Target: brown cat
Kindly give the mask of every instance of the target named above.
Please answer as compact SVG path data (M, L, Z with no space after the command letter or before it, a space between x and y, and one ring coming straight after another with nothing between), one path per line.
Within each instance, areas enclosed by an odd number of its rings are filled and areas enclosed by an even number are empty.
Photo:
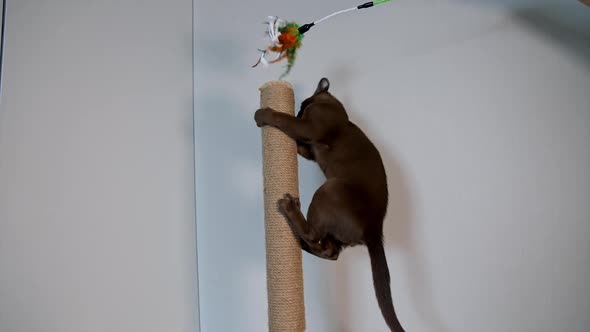
M375 291L380 309L391 331L400 332L404 331L395 313L390 290L390 277L383 245L383 223L388 203L388 194L386 174L381 157L377 149L362 131L350 121L342 104L329 93L329 81L325 77L320 81L314 94L303 102L296 117L274 111L268 108L256 111L255 120L259 128L266 125L278 128L296 141L299 154L305 158L316 161L326 177L326 181L315 193L308 210L307 221L301 211L299 199L287 194L278 203L279 210L285 215L294 231L299 236L302 249L321 258L336 260L342 249L348 246L361 245L367 246L370 257Z

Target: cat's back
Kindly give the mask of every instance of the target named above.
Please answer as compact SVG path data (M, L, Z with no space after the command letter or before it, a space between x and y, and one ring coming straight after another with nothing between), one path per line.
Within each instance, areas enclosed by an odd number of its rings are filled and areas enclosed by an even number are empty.
M352 180L357 178L364 182L367 177L371 178L377 181L385 181L386 176L381 155L373 143L361 129L356 125L350 121L337 131L334 136L328 144L329 148L325 154L325 160L329 169L332 169L334 176L348 178Z
M388 201L388 193L386 171L380 153L373 143L358 126L351 122L343 127L337 138L332 144L327 169L330 170L330 174L326 173L327 177L332 177L342 179L351 184L357 190L363 193L358 197L362 197L366 217L374 216L374 218L368 218L381 223L386 212Z

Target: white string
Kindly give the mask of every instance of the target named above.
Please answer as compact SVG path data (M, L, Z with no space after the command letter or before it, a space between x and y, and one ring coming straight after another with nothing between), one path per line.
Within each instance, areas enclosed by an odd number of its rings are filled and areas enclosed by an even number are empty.
M339 11L324 17L314 22L314 24L318 24L319 23L336 15L344 13L350 11L358 9L357 7L354 7Z

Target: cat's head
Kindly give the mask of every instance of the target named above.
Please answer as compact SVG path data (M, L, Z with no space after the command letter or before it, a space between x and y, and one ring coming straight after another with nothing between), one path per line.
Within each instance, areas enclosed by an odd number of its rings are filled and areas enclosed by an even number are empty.
M319 82L315 91L313 95L306 99L302 102L301 107L297 115L298 118L301 118L306 108L313 103L327 103L341 105L340 101L337 99L329 92L330 84L329 80L326 78L322 78Z

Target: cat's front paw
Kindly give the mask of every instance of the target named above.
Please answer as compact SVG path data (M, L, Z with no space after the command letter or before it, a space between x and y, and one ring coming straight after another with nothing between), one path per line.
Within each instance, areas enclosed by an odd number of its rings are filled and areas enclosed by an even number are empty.
M284 214L288 214L298 210L300 209L300 200L287 193L288 194L285 194L284 198L278 200L278 207L280 212Z
M258 109L255 113L255 121L258 127L262 127L269 124L270 119L272 115L273 111L271 108L261 108L263 109Z

